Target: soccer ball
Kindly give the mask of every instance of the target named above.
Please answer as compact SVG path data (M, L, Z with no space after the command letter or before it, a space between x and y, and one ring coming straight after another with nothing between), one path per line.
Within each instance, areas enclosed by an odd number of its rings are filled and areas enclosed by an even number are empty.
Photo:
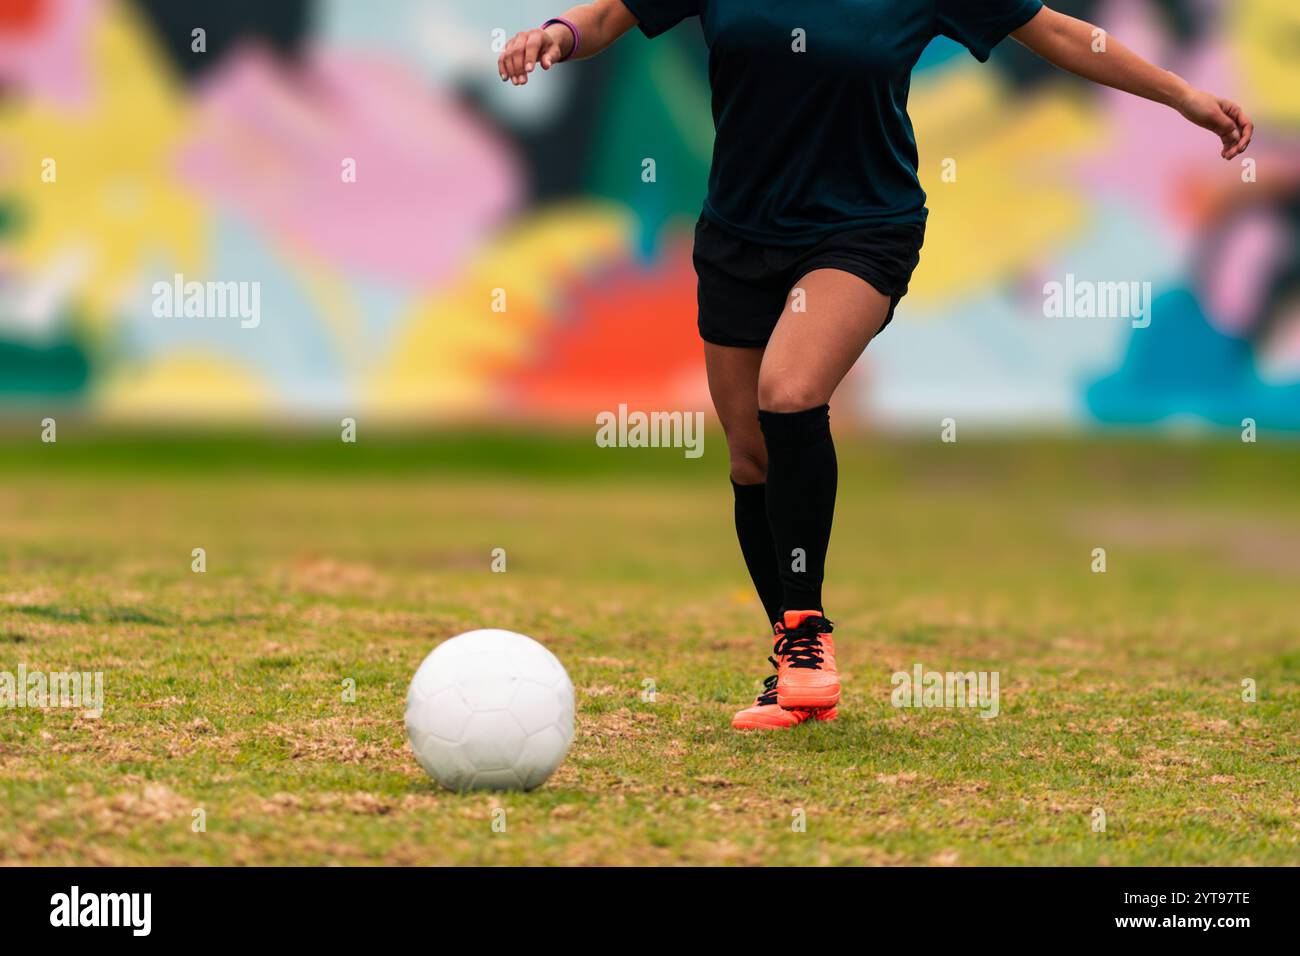
M463 633L434 648L419 667L408 690L405 720L409 741L420 766L443 786L456 791L479 789L532 789L542 784L562 762L574 733L574 690L564 667L546 647L523 635L504 630L486 629Z

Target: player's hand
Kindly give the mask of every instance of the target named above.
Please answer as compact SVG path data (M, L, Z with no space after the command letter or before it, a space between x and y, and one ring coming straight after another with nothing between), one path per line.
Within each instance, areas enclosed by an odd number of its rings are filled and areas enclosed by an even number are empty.
M539 63L544 71L563 58L564 52L559 41L550 33L540 28L519 33L509 41L498 62L500 78L518 86L527 84L529 75Z
M1223 145L1221 155L1227 161L1245 152L1253 138L1254 126L1241 107L1230 101L1203 91L1192 91L1178 106L1179 112L1190 121L1219 135Z

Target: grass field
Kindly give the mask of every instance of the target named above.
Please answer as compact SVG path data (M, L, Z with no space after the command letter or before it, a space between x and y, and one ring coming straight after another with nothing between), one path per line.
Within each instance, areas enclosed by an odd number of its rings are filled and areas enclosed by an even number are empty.
M487 435L367 439L354 446L310 437L90 435L62 425L57 446L10 438L0 453L0 669L104 671L106 708L98 720L64 709L0 711L0 862L46 864L1291 864L1300 863L1300 494L1300 446L1233 441L933 440L845 437L828 598L847 686L839 721L778 735L738 735L727 721L754 693L770 648L733 539L721 439L697 462L676 451L596 450L588 437ZM578 728L568 760L545 787L530 794L448 794L424 777L406 747L402 719L405 686L424 654L447 636L480 626L502 626L537 636L565 662L578 692ZM920 664L929 670L998 671L1001 713L892 707L890 674ZM508 572L489 572L491 549L506 548ZM191 572L192 548L206 548L207 573ZM1106 548L1107 573L1092 573L1093 548ZM493 808L506 808L506 832L493 832ZM1257 682L1258 701L1242 701L1245 678ZM1094 808L1105 811L1106 831L1093 832ZM641 699L645 679L658 687L654 703ZM356 702L344 701L345 679L356 680Z

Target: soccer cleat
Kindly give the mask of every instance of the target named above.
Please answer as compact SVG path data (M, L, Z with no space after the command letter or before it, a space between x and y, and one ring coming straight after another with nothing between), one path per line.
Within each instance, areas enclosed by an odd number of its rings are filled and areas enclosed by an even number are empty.
M759 694L753 706L741 710L733 717L732 726L737 729L785 729L797 726L810 718L822 721L836 720L837 712L834 708L823 709L815 712L806 710L785 710L778 705L776 695L777 675L773 674L765 679L763 692Z
M818 611L785 611L783 621L776 624L776 640L774 646L778 670L776 688L777 704L788 710L832 708L839 702L841 687L836 664L831 622Z

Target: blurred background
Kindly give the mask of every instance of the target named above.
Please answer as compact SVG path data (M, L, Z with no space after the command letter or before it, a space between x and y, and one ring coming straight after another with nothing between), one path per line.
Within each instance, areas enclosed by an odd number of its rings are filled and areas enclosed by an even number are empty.
M690 242L705 190L712 136L704 43L693 21L650 43L634 32L605 54L510 87L496 77L497 51L510 35L562 12L565 0L0 0L0 671L105 671L109 703L102 723L27 708L0 721L0 863L600 862L1295 863L1300 674L1295 597L1300 562L1300 132L1300 7L1295 0L1056 0L1199 85L1240 101L1259 127L1249 169L1220 160L1217 140L1165 109L1071 80L1009 42L985 66L942 39L924 54L911 93L932 217L912 293L833 403L841 477L827 591L850 694L844 720L814 748L833 772L805 775L790 742L780 769L720 739L738 702L753 699L771 636L735 544L727 452L710 410L697 332ZM488 625L542 639L566 662L580 698L579 739L545 801L583 800L497 841L461 803L436 801L406 750L401 698L418 661L446 636ZM948 712L901 715L889 705L891 671L926 668L1000 672L1008 719L975 732ZM705 454L596 446L595 416L625 403L635 411L709 411ZM1151 284L1153 320L1047 317L1044 285L1079 281ZM176 279L257 292L257 321L176 311ZM750 825L757 797L802 802L811 791L828 814L809 837ZM1084 816L1102 805L1117 836L1101 842ZM187 808L207 805L213 831L195 840ZM657 680L659 717L641 697L645 677ZM338 701L343 675L362 688L355 705ZM938 440L946 417L961 423L959 444ZM1244 711L1242 680L1258 681L1259 703Z
M712 135L703 40L693 20L652 44L635 32L603 56L542 75L522 90L499 82L494 61L505 38L562 11L555 0L222 0L0 0L0 411L73 409L96 420L157 421L363 418L400 423L532 419L589 424L597 411L618 407L707 409L688 242L705 190ZM1094 20L1150 58L1243 105L1258 124L1256 182L1219 158L1215 140L1168 110L1072 80L1007 42L984 67L950 41L936 40L919 65L911 98L932 214L921 267L898 320L865 357L838 406L876 424L929 428L946 415L1008 428L1214 425L1300 432L1300 8L1291 0L1057 0L1056 8ZM1042 286L1072 274L1084 281L1152 283L1156 320L1145 330L1124 319L1045 318ZM261 321L156 316L154 285L183 281L259 284ZM657 160L658 182L642 182L642 158ZM946 158L958 160L958 182L941 181Z

